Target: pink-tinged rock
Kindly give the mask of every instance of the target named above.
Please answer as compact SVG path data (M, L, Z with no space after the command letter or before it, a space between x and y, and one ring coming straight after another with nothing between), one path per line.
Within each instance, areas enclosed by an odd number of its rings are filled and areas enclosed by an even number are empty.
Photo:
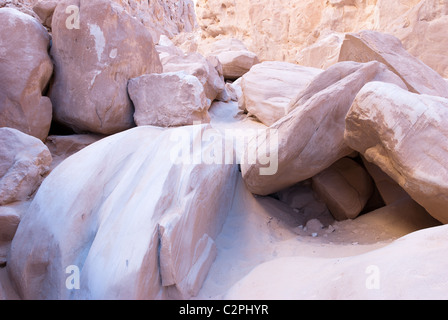
M295 96L311 82L314 77L323 72L323 70L301 66L285 62L271 61L267 61L256 65L247 73L242 77L241 86L243 94L242 98L247 111L257 117L265 125L270 126L283 117L288 113L288 105Z
M151 36L139 21L132 17L119 5L108 0L91 1L87 0L64 0L59 2L54 12L52 21L53 41L51 53L55 63L55 70L54 81L50 90L50 96L54 105L54 116L57 121L72 128L76 133L87 132L106 134L113 134L135 126L133 118L134 109L127 93L127 80L143 75L162 71L162 67ZM72 10L72 14L65 12L69 4L79 8L79 27L76 23L76 9Z
M130 80L128 86L128 91L135 108L134 120L138 126L152 125L162 127L172 127L192 125L196 122L206 123L210 122L210 118L208 114L209 105L208 105L203 86L195 76L189 75L183 72L177 72L173 73L168 73L145 75Z
M448 205L448 163L448 134L447 127L444 123L448 116L448 99L432 96L415 94L391 84L373 82L366 85L358 94L347 116L346 122L345 141L349 146L358 151L369 161L377 165L394 180L417 202L422 206L435 218L444 223L448 223L448 213L446 209Z
M253 164L243 163L241 167L244 179L250 191L256 194L267 195L278 191L310 178L332 165L336 161L351 154L353 150L344 142L345 118L350 107L358 92L366 83L377 80L394 83L406 87L399 77L392 72L384 65L378 62L372 62L364 64L353 62L343 62L335 65L317 76L299 95L290 106L291 112L270 127L278 133L278 171L272 175L260 175L261 163Z
M60 164L45 180L33 200L16 233L12 243L7 268L22 299L109 299L117 300L130 299L188 299L197 294L216 256L216 246L214 241L220 232L233 200L233 196L239 174L235 165L209 164L196 160L223 146L216 141L204 141L197 149L197 143L206 132L220 135L207 125L168 129L147 126L135 128L103 139L83 149ZM67 290L67 280L73 273L74 267L79 267L79 290ZM186 152L181 155L175 152L181 150Z
M343 158L312 178L313 188L319 196L320 199L325 202L328 208L336 220L340 221L348 219L355 219L363 210L372 194L374 189L372 179L363 167L354 161L348 158Z
M53 65L48 53L50 37L48 33L38 20L15 9L9 8L0 8L0 22L1 26L0 39L0 127L12 127L42 140L46 138L50 129L52 118L52 105L50 99L42 94L48 83L53 71Z
M349 61L366 62L374 60L384 63L403 80L411 92L422 94L426 94L448 98L448 86L442 77L435 71L418 59L413 56L404 49L400 40L394 36L373 31L363 31L357 34L346 34L339 57L339 61Z
M216 56L222 65L224 79L235 80L247 73L252 67L260 62L256 54L248 50L242 42L236 39L229 38L220 40L214 43L210 47L210 51L209 55Z
M217 65L217 61L205 58L205 57L198 53L187 53L189 54L175 55L171 55L163 59L163 72L167 73L172 72L177 72L182 71L198 78L204 88L207 99L209 99L209 107L211 103L220 96L225 89L224 79L219 71L219 66Z
M11 128L0 128L0 206L11 203L16 201L27 200L36 190L49 170L52 160L51 154L46 146L38 139Z

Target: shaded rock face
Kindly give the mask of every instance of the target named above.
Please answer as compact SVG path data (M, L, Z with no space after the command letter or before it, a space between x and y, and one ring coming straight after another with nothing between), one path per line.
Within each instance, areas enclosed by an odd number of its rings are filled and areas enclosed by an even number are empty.
M52 117L52 104L49 98L42 95L49 81L53 71L53 65L48 54L50 36L37 19L12 8L0 8L0 18L2 29L0 36L0 127L11 127L42 140L46 138L50 129Z
M290 103L290 113L272 125L271 129L276 131L278 135L278 169L275 174L263 176L259 174L260 163L254 164L241 164L243 177L250 191L260 195L268 195L310 178L332 165L336 161L348 155L354 151L344 142L345 118L357 94L366 83L373 81L382 81L394 83L406 89L406 87L399 77L393 73L383 64L376 62L361 64L354 62L341 62L315 77L312 82Z
M196 295L216 254L214 240L220 231L232 201L238 171L235 165L208 165L194 161L214 148L214 142L202 143L202 150L192 149L194 144L208 125L166 130L154 127L140 127L109 137L89 146L66 160L53 171L43 183L20 224L11 246L11 257L7 268L24 299L132 299L187 298ZM74 266L80 269L80 290L70 290L66 288L67 269ZM174 151L186 146L194 151L183 154L192 159L177 162L179 154ZM175 143L176 138L189 136L187 141Z
M36 190L49 170L52 160L51 154L46 146L38 139L11 128L0 128L0 206L17 201L27 200Z
M444 122L447 117L448 103L447 99L431 96L414 94L393 85L377 82L372 82L364 87L357 96L346 118L345 142L352 148L360 152L368 161L377 165L394 180L416 201L421 205L435 218L444 223L448 222L447 210L447 179L446 148L448 134Z
M155 72L162 72L162 67L150 33L135 19L128 14L122 7L108 0L90 1L82 0L78 1L64 0L59 2L52 19L53 41L51 53L55 63L55 69L54 80L50 90L50 97L53 103L55 120L71 128L77 132L90 132L104 134L113 134L135 126L133 119L134 110L127 92L127 83L129 79ZM71 5L79 9L79 29L76 25L76 17L66 13L67 7Z

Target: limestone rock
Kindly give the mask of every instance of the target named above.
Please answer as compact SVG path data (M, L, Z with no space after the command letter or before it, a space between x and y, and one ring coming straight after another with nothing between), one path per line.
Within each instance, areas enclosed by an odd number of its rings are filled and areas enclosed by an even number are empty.
M51 155L47 147L38 139L11 128L0 128L0 206L17 201L26 200L34 193L42 181L44 175L48 172L52 159Z
M50 128L52 117L52 105L50 99L42 94L49 81L53 71L53 65L48 54L50 39L49 35L38 20L13 8L0 8L0 18L2 29L0 36L0 127L11 127L43 140L47 137Z
M404 49L399 39L393 36L373 31L363 31L357 34L346 34L339 57L339 61L349 61L366 62L374 60L384 63L404 81L410 91L416 93L433 95L448 98L448 86L444 80L438 73L410 54Z
M394 85L376 82L367 85L359 92L347 116L346 123L345 141L349 146L358 151L369 161L377 165L394 180L417 202L421 205L435 218L444 223L448 223L448 217L446 209L448 202L448 179L446 145L448 138L447 126L443 124L447 116L448 100L444 98L411 93Z
M176 72L174 73L168 73L145 75L130 80L128 86L128 91L135 108L134 120L138 126L151 125L163 127L171 127L192 125L196 122L206 123L211 121L207 111L209 109L204 91L204 87L196 77L188 75L183 72Z
M54 105L54 112L55 120L72 128L78 133L87 132L103 134L112 134L134 127L133 114L133 107L127 92L127 83L129 79L145 74L162 71L162 67L150 34L141 23L128 14L122 7L108 0L91 1L79 0L79 29L76 25L76 16L71 21L66 11L67 6L74 4L71 0L61 0L57 6L52 19L53 43L51 53L55 63L55 70L54 81L50 91L50 97Z
M371 178L364 168L353 160L347 158L343 158L312 178L313 188L319 196L320 199L324 201L335 219L340 221L348 219L355 219L362 211L367 203L373 192L373 183Z
M267 195L278 191L310 178L332 165L336 161L352 153L352 149L344 142L345 118L348 111L359 90L368 82L378 80L394 83L406 87L399 77L387 69L385 65L378 62L363 64L352 62L343 62L335 65L319 75L292 101L290 106L291 112L271 126L271 130L277 132L278 140L278 171L272 175L260 175L261 163L253 164L244 163L241 167L244 179L250 191L256 194Z
M195 160L210 153L218 145L212 141L203 141L200 149L193 146L210 127L203 125L170 129L165 129L147 126L135 128L103 139L73 155L56 168L44 181L20 224L13 241L7 267L22 299L147 299L174 298L187 299L197 294L217 252L214 242L221 229L232 201L238 175L237 166L205 163ZM80 273L80 290L66 290L67 267L78 266ZM185 154L177 153L188 148Z
M323 70L312 68L299 66L290 63L271 61L261 63L256 65L247 73L242 77L241 86L243 93L243 98L245 107L249 112L257 117L265 125L270 126L283 117L288 113L287 108L292 98L309 84L314 77L320 74Z

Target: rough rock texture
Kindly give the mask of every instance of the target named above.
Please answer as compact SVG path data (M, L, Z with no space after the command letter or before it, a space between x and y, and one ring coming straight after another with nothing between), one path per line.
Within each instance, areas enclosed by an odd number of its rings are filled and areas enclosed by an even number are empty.
M204 87L206 96L209 100L209 107L212 102L220 96L225 88L224 78L222 76L219 72L219 66L217 65L217 61L213 61L204 57L198 53L190 53L183 55L170 55L163 60L163 72L167 73L170 72L177 72L182 71L198 78Z
M353 160L347 158L343 158L312 178L313 188L316 192L321 200L325 202L333 216L339 221L347 219L355 219L362 211L367 203L373 192L373 184L371 178L364 168Z
M50 128L52 117L52 105L50 99L42 94L49 81L53 71L53 65L48 53L50 38L47 32L36 19L13 8L0 8L1 31L0 36L0 127L12 127L43 140L47 137Z
M319 75L324 70L300 66L284 62L270 61L256 65L247 73L242 78L241 83L243 103L248 112L254 115L263 123L270 126L283 117L288 113L288 107L291 101L298 93L308 86L315 76Z
M216 56L222 66L224 79L235 80L247 73L253 66L259 63L259 59L255 53L249 51L241 41L231 38L229 39L222 39L212 44L208 52L208 56Z
M276 130L278 137L278 170L274 175L264 176L259 174L260 164L241 164L244 179L250 191L260 195L267 195L278 191L310 178L327 168L338 160L352 153L352 149L344 143L345 118L348 111L359 90L368 82L377 80L394 83L406 89L406 87L399 77L387 69L385 65L378 62L372 62L365 64L361 64L354 62L340 62L316 77L299 95L290 105L291 112L271 126L271 130Z
M232 1L198 0L196 9L199 24L205 41L212 41L217 37L237 38L246 43L250 51L255 52L261 60L279 60L296 63L304 62L302 50L307 51L310 46L330 40L328 36L334 33L358 32L364 30L372 30L390 33L398 37L408 51L444 76L448 77L448 59L445 54L448 38L445 28L448 17L448 7L444 1L434 0L415 0L403 1L375 0L371 1L355 0L344 1L310 0L297 1L293 0L236 0ZM330 59L320 51L322 58L320 63L314 58L314 63L308 66L321 67ZM328 53L332 55L331 49Z
M161 35L166 35L170 37L183 32L189 32L196 28L197 24L193 1L189 0L153 0L149 1L133 0L111 0L120 6L144 25L146 29L150 32L156 43ZM51 29L51 16L54 11L53 5L61 0L2 0L0 6L14 7L26 13L41 19L42 23ZM80 2L76 0L71 4L78 5Z
M216 255L214 240L220 231L232 201L238 171L235 165L210 165L197 160L202 155L209 154L214 142L203 142L200 150L191 147L210 126L203 125L169 130L153 127L139 127L104 139L80 151L59 165L44 181L20 224L11 246L10 260L7 267L21 297L27 299L126 299L189 298L197 293ZM66 281L70 274L65 274L68 266L78 266L80 271L80 290L67 290ZM187 147L191 150L185 154L179 155L174 151Z
M424 95L417 95L390 84L375 82L367 85L359 92L347 116L346 123L345 141L349 146L358 151L369 161L377 165L400 185L411 197L421 205L434 217L444 223L448 223L447 207L448 203L448 185L447 154L448 133L444 122L448 115L448 100L443 98Z
M0 128L0 206L17 201L26 200L29 196L33 194L42 181L44 175L48 172L52 159L51 155L47 147L38 139L11 128Z
M50 90L50 96L53 103L55 120L72 128L77 132L90 132L104 134L113 134L134 127L133 114L133 107L127 92L127 83L129 79L145 74L163 71L150 34L137 20L132 17L120 6L107 0L90 1L84 0L77 1L67 0L61 0L57 6L52 20L53 42L51 53L55 63L55 69L54 80ZM81 17L79 28L66 28L67 20L69 16L66 12L67 5L77 4L80 8L79 13Z
M204 87L196 77L182 72L176 72L174 73L168 73L145 75L130 80L128 86L128 91L135 108L134 120L138 126L151 125L162 127L171 127L192 125L196 122L206 123L211 121L207 111L209 108L204 91Z
M401 43L396 37L389 35L371 31L364 31L357 34L346 34L339 56L339 61L347 61L368 62L374 60L384 63L404 81L410 91L416 93L433 95L448 98L448 86L445 81L438 73L410 54L403 48Z

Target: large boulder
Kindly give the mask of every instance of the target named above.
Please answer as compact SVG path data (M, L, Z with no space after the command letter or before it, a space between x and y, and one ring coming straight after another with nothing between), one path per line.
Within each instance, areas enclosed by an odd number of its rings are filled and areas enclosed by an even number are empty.
M324 201L335 219L340 221L348 219L355 219L362 212L373 192L373 183L371 178L364 168L353 160L348 158L343 158L312 178L313 188L323 202Z
M130 80L128 86L128 91L135 108L134 120L138 126L149 125L164 127L171 127L192 125L196 122L208 123L210 120L208 113L209 106L207 102L203 86L195 76L189 75L183 72L176 72L174 73L167 73L146 75Z
M172 54L164 58L163 62L163 72L165 73L182 71L198 78L201 83L204 87L206 96L209 101L208 105L211 106L211 103L220 96L225 89L225 83L222 75L217 68L216 61L209 59L198 53L189 53L187 54Z
M230 39L224 39L217 41L211 45L209 55L218 57L217 58L222 65L224 78L230 80L235 80L239 78L249 71L252 67L260 62L256 54L248 50L242 42L236 39L228 38Z
M133 115L134 111L127 92L127 83L129 79L155 72L162 72L162 67L151 36L141 23L128 14L121 6L108 0L91 1L85 0L62 0L57 5L52 19L53 42L51 53L55 63L55 70L54 81L50 90L50 96L53 103L55 120L72 128L77 132L90 132L104 134L113 134L134 127ZM71 5L79 9L79 25L77 27L76 10L72 10L72 15L66 14L66 8Z
M345 118L348 111L359 90L368 82L377 80L395 83L406 89L404 82L384 65L378 62L372 62L365 64L353 62L343 62L335 65L319 75L291 102L289 114L278 121L270 127L272 131L276 131L278 135L278 171L272 175L261 175L259 169L264 165L260 163L242 163L242 173L249 190L256 194L267 195L278 191L310 178L332 165L336 161L352 153L352 149L344 142ZM263 144L259 144L259 148L263 148Z
M17 201L27 200L36 190L49 170L52 160L51 154L46 146L38 139L11 128L0 128L0 206Z
M135 128L103 139L73 155L57 167L44 181L20 224L13 241L7 268L22 298L29 299L128 299L189 298L197 294L216 255L214 240L220 232L231 204L238 175L237 166L210 163L205 157L222 144L205 139L202 143L196 144L206 132L220 136L207 125L167 129L147 126ZM73 270L79 270L80 290L72 290L71 276L76 276Z
M48 33L38 20L26 14L11 8L0 8L0 20L2 27L0 35L0 127L11 127L43 140L48 136L52 119L52 105L50 99L42 95L49 81L53 71L53 65L48 53L50 38Z
M404 81L410 91L416 93L433 95L448 98L448 86L442 77L435 71L418 59L413 56L404 49L400 40L394 36L374 31L363 31L357 34L346 34L339 56L339 61L347 61L368 62L374 60L384 63Z
M314 77L320 74L323 70L301 66L285 62L271 61L267 61L256 65L247 73L242 77L241 86L243 93L242 99L247 111L256 116L265 125L269 126L285 116L288 112L287 108L292 99L303 89L307 87Z
M448 100L440 97L414 94L391 84L372 82L364 87L357 96L347 116L346 122L345 141L350 147L358 151L370 162L374 163L397 182L413 199L421 205L434 217L444 223L448 223L448 213L446 209L448 204L448 173L447 154L448 132L444 123L448 116Z

